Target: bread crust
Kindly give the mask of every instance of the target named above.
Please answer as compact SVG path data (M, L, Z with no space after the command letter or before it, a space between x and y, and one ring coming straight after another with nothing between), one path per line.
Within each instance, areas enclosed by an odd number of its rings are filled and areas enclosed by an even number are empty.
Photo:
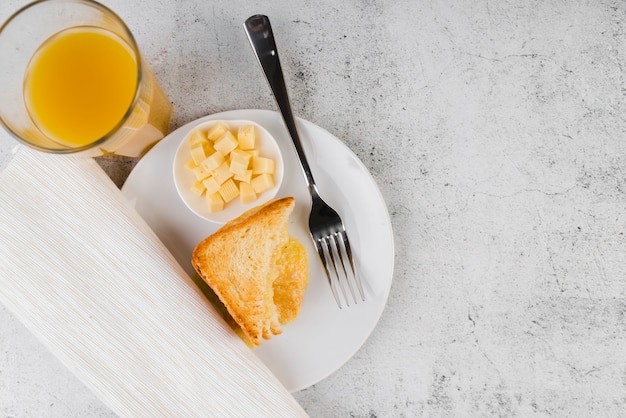
M234 320L241 328L245 336L255 345L261 344L262 339L267 339L282 332L277 309L273 301L274 297L273 283L277 276L275 267L282 248L289 242L288 227L288 219L294 208L296 202L292 196L273 200L261 206L252 209L226 224L197 245L192 254L192 265L199 275L213 290Z

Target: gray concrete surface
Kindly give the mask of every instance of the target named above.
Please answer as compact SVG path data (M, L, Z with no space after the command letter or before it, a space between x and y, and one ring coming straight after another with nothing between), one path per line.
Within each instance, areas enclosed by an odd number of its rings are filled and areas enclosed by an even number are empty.
M296 114L321 126L343 140L360 157L378 183L391 214L396 243L395 274L387 308L369 340L345 366L324 381L294 395L312 417L519 416L623 416L626 410L626 241L626 4L622 1L384 1L224 1L106 0L128 23L175 108L172 129L209 113L244 108L274 109L273 100L244 36L241 24L251 14L264 13L272 20ZM113 414L49 354L10 313L0 307L0 417L108 417ZM134 162L102 162L117 184L122 184ZM7 165L13 141L0 134L0 164ZM26 1L1 0L0 21Z

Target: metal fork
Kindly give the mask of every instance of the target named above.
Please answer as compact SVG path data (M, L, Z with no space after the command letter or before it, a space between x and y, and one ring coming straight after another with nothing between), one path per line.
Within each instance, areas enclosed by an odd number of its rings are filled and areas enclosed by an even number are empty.
M312 205L309 221L310 233L320 258L333 295L338 307L343 308L340 293L347 306L350 306L349 294L354 304L358 303L355 286L362 302L366 300L360 278L357 272L346 230L340 217L335 210L323 201L319 194L299 137L290 104L277 50L271 26L268 17L263 15L253 15L244 22L244 28L260 65L263 70L295 147L312 200ZM345 291L348 286L349 292Z

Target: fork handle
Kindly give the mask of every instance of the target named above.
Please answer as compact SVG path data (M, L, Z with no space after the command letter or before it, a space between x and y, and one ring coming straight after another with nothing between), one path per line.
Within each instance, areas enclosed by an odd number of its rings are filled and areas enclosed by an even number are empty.
M295 147L309 189L312 193L316 191L315 182L298 134L287 91L277 49L270 22L268 17L264 15L254 15L247 19L244 24L244 28L259 63L262 68L280 111L285 124Z

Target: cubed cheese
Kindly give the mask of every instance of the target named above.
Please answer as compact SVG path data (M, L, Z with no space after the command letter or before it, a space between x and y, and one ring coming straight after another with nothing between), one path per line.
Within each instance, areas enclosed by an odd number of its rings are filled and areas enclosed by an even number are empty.
M252 178L252 171L251 169L247 169L242 175L235 174L233 178L234 180L246 183L250 183Z
M260 155L260 151L257 149L252 149L248 150L245 150L245 152L249 154L252 158L261 156Z
M202 165L196 167L192 170L196 178L196 180L200 181L203 180L210 175L210 171L209 171Z
M192 147L199 144L203 143L208 142L208 140L204 132L199 129L195 129L192 133L189 138L190 143Z
M242 182L239 184L240 202L243 204L248 204L253 202L257 199L257 195L255 191L251 185L247 183Z
M208 211L212 213L217 212L223 210L224 206L224 202L220 194L220 193L217 192L212 194L207 193L206 196L207 205Z
M190 153L192 158L192 159L196 166L200 165L204 159L206 159L207 155L205 153L205 149L202 143L200 143L191 147Z
M220 194L225 203L228 203L239 195L239 191L235 183L231 178L229 180L222 184L219 190L219 194Z
M193 185L191 186L190 191L194 194L198 196L200 196L204 193L206 189L202 181L195 181Z
M190 158L185 164L186 168L193 172L195 179L194 183L190 187L191 192L199 196L205 195L208 207L210 212L222 211L229 202L238 197L242 204L252 203L258 199L259 195L275 186L274 179L275 163L273 159L262 156L258 148L256 127L252 125L229 129L228 124L220 121L216 123L207 131L196 129L189 134Z
M215 141L220 138L228 131L228 127L223 123L222 122L218 122L210 128L207 133L207 139L211 141Z
M238 146L237 140L233 134L228 130L223 136L214 143L214 148L219 151L224 155L228 154Z
M255 148L256 137L255 132L255 128L252 124L248 126L239 127L238 131L237 138L239 142L239 147L243 150L247 150Z
M190 170L191 170L197 166L191 157L185 164L184 167Z
M239 149L241 148L237 148L233 150L232 150L230 154L231 161L233 159L237 159L242 161L243 162L249 163L252 157L250 151L244 150Z
M247 160L239 158L231 158L229 168L231 172L235 175L243 176L247 170L249 165Z
M265 191L273 187L274 183L273 176L268 173L263 173L253 178L250 183L253 188L257 194L263 193Z
M275 167L274 160L269 158L261 157L254 157L253 160L253 174L259 174L266 173L273 174Z
M225 159L222 153L217 151L212 154L202 161L201 165L209 172L211 172L217 168L224 163Z
M205 155L209 156L216 152L216 151L211 143L207 141L202 143L203 146L205 151Z
M223 163L211 173L216 182L221 185L222 184L229 179L235 175L230 171L228 163L226 161Z
M202 182L208 194L212 194L218 192L220 186L213 176L210 176L205 179Z

